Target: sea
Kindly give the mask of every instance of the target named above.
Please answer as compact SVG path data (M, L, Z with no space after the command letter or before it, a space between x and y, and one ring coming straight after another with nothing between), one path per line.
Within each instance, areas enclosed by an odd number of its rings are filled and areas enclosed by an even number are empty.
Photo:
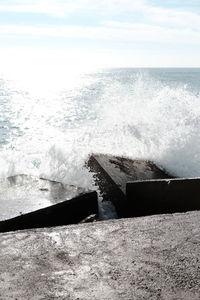
M14 76L2 73L0 77L0 178L18 174L27 174L39 176L91 189L96 189L93 176L85 167L86 162L92 153L102 153L123 156L135 159L144 159L151 160L175 176L184 177L200 177L200 68L120 68L116 69L102 69L85 72L75 72L67 70L61 74L51 74L51 70L41 74L39 70L32 75L30 70L26 75L16 72Z

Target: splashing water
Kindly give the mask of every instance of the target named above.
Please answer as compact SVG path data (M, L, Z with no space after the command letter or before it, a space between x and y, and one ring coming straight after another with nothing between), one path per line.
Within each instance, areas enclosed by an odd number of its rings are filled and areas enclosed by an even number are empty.
M0 79L0 163L1 167L0 176L4 177L20 173L39 175L55 180L86 187L93 188L93 182L92 175L84 167L85 162L91 152L106 153L127 156L134 159L150 159L162 166L174 175L192 177L200 176L200 143L199 139L200 123L200 69L187 70L183 69L155 69L151 70L119 69L99 72L82 75L73 80L70 76L66 77L66 82L62 79L63 85L57 83L59 79L55 78L48 84L43 85L40 81L40 89L35 85L24 85L5 79Z

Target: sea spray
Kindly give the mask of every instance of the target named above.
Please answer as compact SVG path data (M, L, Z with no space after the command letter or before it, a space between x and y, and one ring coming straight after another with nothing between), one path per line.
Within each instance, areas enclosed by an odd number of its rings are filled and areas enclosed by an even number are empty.
M175 176L192 177L200 176L200 143L199 139L200 123L200 88L196 77L200 76L200 71L175 70L147 70L121 69L103 71L80 76L75 85L64 85L51 94L34 90L34 94L26 85L22 89L22 84L13 86L9 81L1 80L1 107L1 147L0 157L1 167L0 176L4 177L20 173L37 175L85 187L93 188L93 178L84 166L89 155L93 152L99 152L127 156L133 159L147 159L152 160L166 169ZM194 83L194 71L196 75Z

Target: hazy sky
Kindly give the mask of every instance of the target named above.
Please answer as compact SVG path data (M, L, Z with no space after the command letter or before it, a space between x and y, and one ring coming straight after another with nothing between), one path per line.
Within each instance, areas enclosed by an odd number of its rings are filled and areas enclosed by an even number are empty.
M0 0L0 63L2 68L31 64L37 66L41 64L47 67L50 63L56 65L61 64L67 68L90 67L100 67L177 66L189 66L200 67L200 0L87 0Z

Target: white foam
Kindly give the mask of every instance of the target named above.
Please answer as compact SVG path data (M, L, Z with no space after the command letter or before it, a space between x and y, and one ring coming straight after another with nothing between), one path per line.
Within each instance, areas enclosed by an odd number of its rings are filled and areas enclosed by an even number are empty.
M200 143L199 139L200 121L200 96L192 91L185 85L170 86L154 79L150 75L143 73L129 75L129 80L120 80L112 76L105 77L92 75L81 81L78 87L72 87L51 97L32 94L16 87L14 89L10 88L6 115L10 123L10 133L7 139L7 144L2 147L0 158L1 167L0 176L4 177L19 173L40 175L55 180L60 180L64 182L92 188L93 182L91 174L84 167L85 161L90 153L97 152L128 156L132 158L150 159L159 164L175 175L180 176L200 176ZM8 94L8 87L6 87L4 92Z

